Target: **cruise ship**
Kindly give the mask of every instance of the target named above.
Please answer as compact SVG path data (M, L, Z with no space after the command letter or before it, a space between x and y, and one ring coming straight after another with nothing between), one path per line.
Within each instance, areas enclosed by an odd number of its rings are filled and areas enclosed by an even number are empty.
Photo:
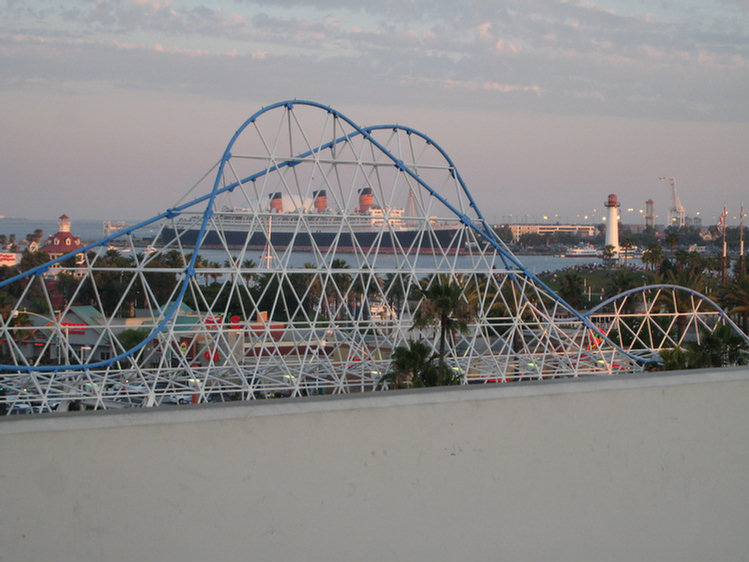
M208 229L201 246L205 248L219 248L263 250L270 244L277 250L282 251L291 246L296 251L312 251L315 247L322 252L334 247L340 252L367 251L376 245L382 253L395 253L399 248L406 252L429 253L445 252L452 254L465 252L468 244L458 236L459 222L450 223L438 220L434 217L422 218L406 216L403 208L382 208L373 204L373 194L370 186L359 190L359 206L351 213L336 212L328 208L326 190L313 191L313 208L306 210L284 211L282 192L269 194L269 211L258 213L239 208L225 209L215 213L212 219L214 227ZM175 221L175 228L164 228L159 239L164 245L178 237L183 245L196 245L199 227L194 218L186 218Z

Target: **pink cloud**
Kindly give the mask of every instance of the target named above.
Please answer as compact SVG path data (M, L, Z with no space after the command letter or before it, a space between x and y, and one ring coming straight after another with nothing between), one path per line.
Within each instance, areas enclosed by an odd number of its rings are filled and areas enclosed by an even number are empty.
M506 41L503 39L498 39L495 45L496 50L501 53L510 54L517 54L522 50L520 46L513 43L514 42Z
M172 4L171 0L133 0L133 4L137 5L137 6L150 8L153 11L157 11Z
M533 92L538 95L542 95L543 91L540 87L535 85L531 86L527 86L503 84L496 82L486 82L482 84L482 89L488 91L497 91L502 93L523 92Z

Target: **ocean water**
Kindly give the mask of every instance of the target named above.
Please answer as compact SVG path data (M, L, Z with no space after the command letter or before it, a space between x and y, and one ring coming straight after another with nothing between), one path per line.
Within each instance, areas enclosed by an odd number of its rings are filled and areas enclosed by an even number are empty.
M5 217L0 219L0 234L4 234L8 236L13 233L19 241L25 239L27 234L32 234L36 228L42 229L43 233L43 240L58 231L58 224L57 220L42 219L10 218ZM76 220L71 217L71 231L85 241L94 241L103 237L104 233L103 225L105 221L99 220Z
M594 258L569 258L551 255L517 255L520 262L530 271L535 274L551 271L556 271L570 267L600 264L601 260ZM35 229L40 228L43 232L43 240L58 230L57 220L41 219L11 218L0 218L0 234L10 235L14 233L19 241L25 239L27 234L33 233ZM104 220L76 220L71 217L71 231L85 242L94 242L104 237ZM293 266L303 267L305 262L312 261L311 254L300 252L295 254L291 262ZM252 258L257 264L262 260L261 252L249 252L246 258ZM211 259L212 250L205 250L206 258ZM641 265L640 260L634 259L630 261L634 265ZM388 262L389 256L383 256L379 259L383 262ZM353 258L349 261L344 253L342 258L353 263Z

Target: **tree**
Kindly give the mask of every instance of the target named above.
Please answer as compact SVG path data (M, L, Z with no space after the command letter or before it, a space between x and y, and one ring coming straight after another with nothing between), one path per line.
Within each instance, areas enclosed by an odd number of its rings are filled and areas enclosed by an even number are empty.
M666 230L665 243L669 246L670 250L670 255L673 259L674 249L678 244L680 240L679 236L678 229L674 227L668 227Z
M336 316L340 315L339 307L341 303L345 304L349 288L352 281L352 274L339 272L349 269L349 266L345 260L340 258L336 258L332 260L330 268L331 270L330 278L326 281L326 299L328 302L333 301L333 311Z
M749 275L749 260L746 260L747 256L743 256L739 255L737 260L734 263L733 273L735 277L745 276Z
M383 281L383 293L390 307L400 312L402 302L406 297L408 283L405 275L401 273L387 273Z
M65 304L70 303L78 288L80 281L74 275L63 270L58 273L57 278L57 289L62 296Z
M475 274L471 275L460 275L456 276L457 283L461 286L463 293L463 298L473 310L481 310L488 317L494 318L499 317L506 316L506 308L501 298L498 298L498 293L496 285L488 280L487 274Z
M584 291L585 291L582 277L574 271L569 271L562 273L559 277L560 286L558 292L559 296L563 298L569 305L576 309L580 309L583 305L585 301Z
M749 334L749 277L743 275L734 278L732 282L723 289L719 297L719 303L725 309L728 314L736 316L740 319L740 325L745 334Z
M26 271L33 268L48 262L50 259L49 255L45 252L39 250L32 252L27 249L23 251L19 266L20 271Z
M422 384L422 374L428 367L432 353L431 347L422 342L410 340L407 346L399 346L394 349L391 356L391 373L388 378L393 381L396 388L410 388L416 381L416 386L426 386Z
M610 298L629 290L643 285L642 277L638 274L629 270L620 270L615 270L610 280L607 284L605 294L605 298Z
M616 248L612 245L608 245L604 246L602 252L602 256L605 262L610 264L613 261L616 254Z
M749 347L744 337L734 331L732 327L725 324L716 326L713 332L707 332L703 331L700 343L694 342L687 343L686 348L677 347L672 350L666 350L661 353L662 363L662 369L667 370L707 368L719 368L727 366L747 364Z
M747 360L747 352L749 348L744 337L735 332L733 328L725 324L719 324L712 333L707 333L703 335L702 341L699 345L695 343L690 343L690 351L702 360L694 363L701 363L705 367L720 367L745 364Z
M625 237L622 241L620 245L622 252L622 257L625 264L626 264L626 260L634 247L634 243L630 237Z
M513 233L511 228L507 225L496 226L494 230L496 234L501 240L507 244L511 243L513 240Z
M688 251L681 248L675 251L675 265L678 270L685 270L690 268L690 256Z
M391 356L391 371L383 378L383 382L393 383L394 388L429 387L460 384L462 376L458 372L447 369L440 369L433 361L437 358L432 352L432 347L424 342L409 340L408 345L399 346L394 349Z
M684 336L688 323L687 311L691 311L694 305L692 296L688 291L677 290L672 292L667 292L662 294L660 303L663 309L676 314L676 324L678 341ZM702 273L689 270L670 270L665 277L665 282L674 285L691 289L700 293L704 293L707 281L705 277Z
M246 259L242 264L242 270L244 273L245 278L250 288L253 284L258 273L247 271L248 270L253 270L257 268L257 265L254 260L250 259ZM305 267L309 266L305 263Z
M705 292L707 285L707 280L703 272L698 270L684 269L681 270L678 269L669 271L665 278L666 281L671 284L689 288L701 293ZM690 302L689 297L686 297L684 308L681 310L687 310Z
M643 263L648 266L653 270L662 262L664 256L662 247L658 243L650 245L643 253L642 258Z
M132 259L123 256L115 249L111 249L101 256L89 256L90 261L95 262L94 278L85 277L79 290L77 301L81 304L87 303L100 308L107 315L117 314L125 317L132 314L136 296L135 291L129 291L130 283L133 277L132 269Z
M141 328L137 329L126 329L119 333L116 337L124 352L127 351L135 347L147 338L150 334L150 330L146 328Z
M424 299L416 312L414 327L425 327L435 325L439 326L439 337L438 368L441 375L445 372L445 349L446 339L448 334L452 337L455 331L465 332L469 321L474 318L475 312L464 299L462 293L462 288L458 285L451 282L441 282L437 279L432 279L431 285L421 291Z

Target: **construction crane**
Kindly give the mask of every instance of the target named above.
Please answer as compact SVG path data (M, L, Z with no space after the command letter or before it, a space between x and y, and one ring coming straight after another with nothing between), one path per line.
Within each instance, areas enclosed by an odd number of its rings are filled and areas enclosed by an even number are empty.
M686 223L686 211L679 198L676 188L675 181L676 183L675 177L671 176L672 177L658 177L659 181L664 182L668 180L670 185L671 195L671 204L668 213L668 226L684 227Z

